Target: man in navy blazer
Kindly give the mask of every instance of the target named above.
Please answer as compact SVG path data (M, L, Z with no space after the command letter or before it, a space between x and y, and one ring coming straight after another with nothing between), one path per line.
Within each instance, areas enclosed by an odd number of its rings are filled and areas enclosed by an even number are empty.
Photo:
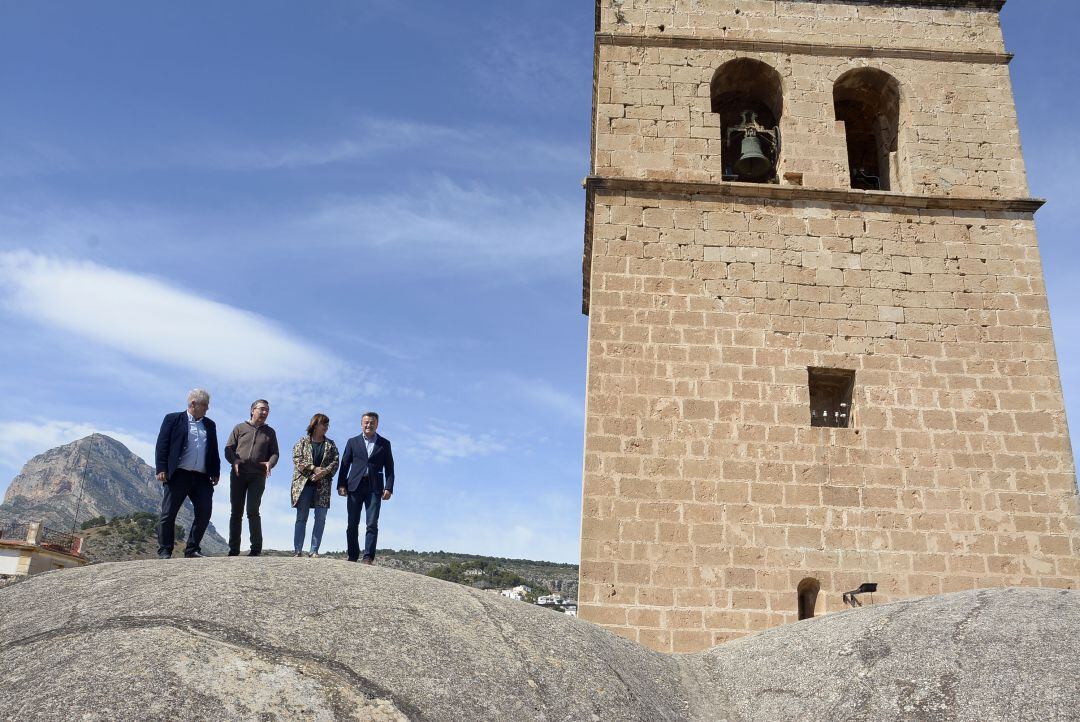
M188 393L188 410L165 415L156 442L156 465L157 479L163 484L163 497L158 528L159 558L166 559L171 557L175 540L175 519L186 498L190 498L194 509L194 523L189 532L184 557L202 557L200 544L211 518L213 489L220 476L220 461L215 423L205 415L209 405L209 395L204 389L195 389Z
M378 529L378 520L382 501L390 500L394 485L394 464L390 442L376 433L379 421L378 413L368 411L362 417L362 434L349 439L342 454L337 487L339 495L347 496L348 521L347 532L348 560L356 562L360 556L358 530L361 511L366 507L366 535L362 562L371 565L375 557Z

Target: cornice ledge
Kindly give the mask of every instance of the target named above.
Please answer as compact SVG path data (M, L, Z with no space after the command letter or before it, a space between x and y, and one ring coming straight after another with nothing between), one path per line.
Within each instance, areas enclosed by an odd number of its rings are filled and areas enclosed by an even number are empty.
M1001 11L1007 0L829 0L841 4L874 5L935 8L985 10ZM822 0L801 0L805 2L822 2Z
M654 180L619 177L589 176L585 183L587 192L604 191L623 191L739 198L753 198L786 201L812 201L841 204L922 210L946 210L1033 214L1045 204L1045 199L1019 198L1007 199L920 195L849 189L828 189L783 185L733 182L694 182L670 180Z
M732 50L736 51L836 57L895 58L926 60L942 62L963 62L979 64L1009 64L1014 56L1010 53L993 52L955 51L904 47L880 47L788 41L776 41L663 34L596 33L596 42L600 45L642 47L664 47L695 50Z

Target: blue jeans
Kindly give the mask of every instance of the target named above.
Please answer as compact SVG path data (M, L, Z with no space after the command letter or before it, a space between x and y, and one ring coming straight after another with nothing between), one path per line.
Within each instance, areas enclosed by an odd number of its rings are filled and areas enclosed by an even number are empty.
M306 484L297 501L296 510L296 518L294 530L294 552L302 552L309 510L313 508L314 514L314 524L311 537L310 552L318 553L325 524L328 508L324 507L314 507L317 488L317 484Z
M349 492L347 499L348 520L346 533L347 537L348 559L356 562L360 553L359 547L358 530L361 511L366 507L366 531L363 557L374 560L375 555L378 531L378 521L382 497L382 490L365 492L358 489L356 492Z

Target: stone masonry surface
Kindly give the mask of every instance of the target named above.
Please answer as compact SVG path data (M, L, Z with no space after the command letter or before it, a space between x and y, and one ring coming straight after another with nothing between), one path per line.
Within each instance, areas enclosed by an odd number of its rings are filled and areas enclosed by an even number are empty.
M752 54L777 70L785 83L784 112L780 124L784 144L778 173L802 172L806 187L848 188L848 164L843 128L834 120L833 84L844 72L861 67L878 67L896 78L902 87L899 155L900 190L914 194L1009 198L1026 196L1028 191L1007 66L895 58L883 60L770 53ZM728 61L748 54L722 50L613 46L600 44L594 172L605 176L694 181L720 181L722 134L718 115L711 110L710 83L716 70Z
M600 0L598 32L642 35L661 33L710 37L854 44L881 47L904 47L932 49L1004 51L1004 43L997 13L991 10L947 9L948 0L937 7L906 7L899 3L819 2L808 0Z
M1032 212L972 210L979 199L1022 200L1028 193L1006 64L598 44L593 174L605 178L711 183L726 193L600 187L589 192L585 265L590 319L581 565L580 614L660 651L693 651L798 618L796 587L807 578L820 582L817 614L843 609L841 594L871 580L879 584L875 602L960 590L1011 585L1075 588L1080 577L1080 539L1075 474ZM717 68L734 57L752 57L777 69L784 83L783 150L778 173L801 172L804 188L844 189L848 174L845 138L832 109L832 83L852 67L877 67L896 77L901 89L898 191L895 205L737 196L738 185L719 182L719 123L710 106L710 81ZM842 3L697 0L600 0L601 33L739 36L752 39L1000 52L1002 47L996 13L981 10ZM855 371L851 428L810 426L808 366ZM951 199L954 207L937 210L904 208L901 200L917 195Z

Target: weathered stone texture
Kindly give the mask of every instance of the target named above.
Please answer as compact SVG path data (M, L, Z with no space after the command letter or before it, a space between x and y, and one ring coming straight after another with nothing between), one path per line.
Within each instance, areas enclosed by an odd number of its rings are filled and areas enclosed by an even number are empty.
M876 47L959 50L973 52L1004 51L1004 43L996 12L991 10L949 9L920 7L798 0L600 0L599 32L636 35L649 34L689 35L699 37L857 45Z
M353 720L597 722L683 722L812 720L1028 720L1041 722L1074 719L1080 706L1080 660L1075 653L1075 634L1080 622L1080 591L1009 589L966 592L850 611L773 630L695 655L661 655L578 619L420 575L324 559L222 558L114 563L42 574L0 590L0 720Z
M798 618L796 587L806 578L820 581L817 613L841 609L841 594L871 580L880 584L877 601L993 586L1075 587L1080 578L1080 539L1075 476L1032 212L1009 211L1028 194L1006 65L948 56L840 57L835 47L820 53L619 45L599 41L593 175L630 180L590 186L585 280L590 320L580 598L582 616L662 651L691 651ZM996 13L855 3L626 0L615 24L612 3L602 2L602 32L716 34L738 6L742 38L938 50L1000 51ZM720 181L719 123L709 101L715 69L734 57L752 57L777 69L784 83L782 180L767 193ZM832 84L846 69L863 66L884 69L900 84L899 186L893 193L829 194L849 186L844 133L834 123ZM812 428L807 367L845 368L856 373L852 428ZM785 187L784 171L800 171L803 188Z
M777 174L802 173L804 186L819 188L848 188L848 161L843 126L835 121L833 85L840 76L854 68L875 67L898 79L902 92L898 145L900 174L898 191L916 194L961 197L1013 198L1027 196L1028 190L1008 70L1005 65L895 58L887 59L850 58L776 53L749 54L779 71L784 84L784 111L780 123L783 147ZM595 173L604 176L693 181L721 181L721 131L719 116L712 111L710 85L716 70L733 58L749 56L744 51L598 45L599 56L595 129Z
M839 593L876 580L885 599L999 585L1073 586L1080 576L1074 474L1034 229L1030 217L944 212L899 213L879 208L708 200L623 194L597 194L594 227L582 564L581 613L662 650L700 649L745 632L795 620L797 583L807 576L822 581L825 612L840 608ZM810 428L807 368L813 366L856 369L853 429Z
M674 661L567 615L422 575L328 559L239 557L142 561L90 565L73 574L44 573L0 590L0 720L361 720L365 721L574 720L678 721L688 719L678 694L682 677Z

